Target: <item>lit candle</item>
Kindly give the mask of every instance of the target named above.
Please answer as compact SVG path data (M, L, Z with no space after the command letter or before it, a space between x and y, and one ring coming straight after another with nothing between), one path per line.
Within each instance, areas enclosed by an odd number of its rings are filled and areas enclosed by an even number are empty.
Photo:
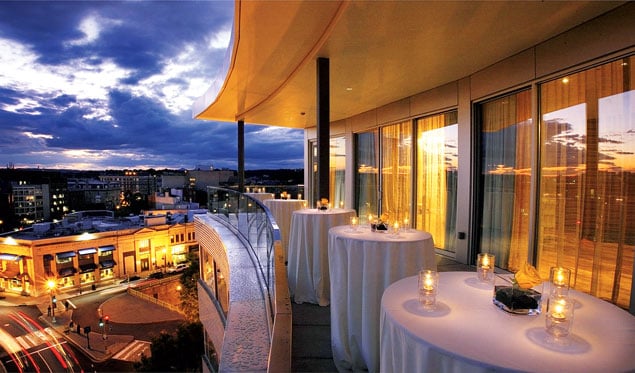
M554 284L558 286L563 286L565 285L564 276L562 269L558 269L554 280Z
M426 274L425 276L424 283L424 290L429 291L433 291L434 289L434 282L430 274Z
M434 270L420 270L418 280L418 285L419 301L423 307L427 310L431 310L436 308L436 296L438 284L438 273Z
M393 225L393 228L396 230L400 229L399 228L399 224L396 220Z
M481 268L485 270L488 270L490 268L489 257L490 256L484 255L483 258Z
M354 216L350 218L350 223L352 232L353 231L357 231L359 222L357 217L355 216Z
M551 316L554 321L561 322L565 321L566 319L565 311L564 306L561 302L557 302L555 305L552 313Z
M492 280L494 271L493 272L494 266L494 255L486 253L479 253L477 259L477 272L479 280L487 282Z
M297 198L299 200L303 199L302 198L302 194L300 193L298 193Z
M407 227L409 222L409 219L408 218L404 218L404 226Z

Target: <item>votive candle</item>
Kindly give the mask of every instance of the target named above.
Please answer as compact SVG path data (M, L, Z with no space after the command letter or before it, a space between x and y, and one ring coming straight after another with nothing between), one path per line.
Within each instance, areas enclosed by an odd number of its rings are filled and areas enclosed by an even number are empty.
M485 282L489 282L493 280L494 276L494 269L493 271L495 261L495 257L493 254L485 253L479 253L477 257L477 276L479 280Z
M418 278L418 291L420 304L426 309L434 309L436 306L436 296L438 289L438 278L439 280L438 272L434 270L420 270Z
M551 295L562 296L567 296L570 285L571 270L567 268L561 267L552 267L550 271Z

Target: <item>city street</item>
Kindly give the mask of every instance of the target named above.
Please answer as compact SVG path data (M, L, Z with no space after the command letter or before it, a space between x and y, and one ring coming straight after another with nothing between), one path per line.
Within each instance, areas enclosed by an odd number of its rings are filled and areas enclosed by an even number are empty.
M0 306L1 362L8 371L31 370L30 365L37 365L41 371L79 371L80 366L85 371L105 371L118 372L131 371L133 362L140 360L141 354L150 355L150 340L162 331L174 331L182 320L179 314L126 293L127 285L115 285L75 296L63 295L59 296L55 313L55 323L52 315L47 315L50 304L50 297L29 298L7 294ZM90 333L86 334L86 327L90 327ZM100 327L100 314L103 323ZM19 368L20 363L25 365Z

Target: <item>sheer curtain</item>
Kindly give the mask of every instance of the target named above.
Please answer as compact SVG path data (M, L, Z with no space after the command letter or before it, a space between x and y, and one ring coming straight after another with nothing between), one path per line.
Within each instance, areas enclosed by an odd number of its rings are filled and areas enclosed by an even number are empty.
M369 214L376 215L378 211L378 168L379 146L378 131L375 130L367 132L356 134L356 183L356 191L355 196L356 200L355 207L362 222L366 221Z
M458 135L457 112L453 112L431 116L417 120L417 164L416 187L416 228L430 232L434 238L435 247L454 252L455 247L456 207L456 185L458 166Z
M561 265L572 269L575 288L628 308L630 302L635 236L632 219L635 214L635 118L635 72L632 56L555 80L540 85L541 131L541 150L538 236L537 245L540 272L546 276L551 266Z
M330 185L330 193L329 200L333 205L333 207L343 207L345 200L345 137L330 138L330 153L329 151L330 165L329 177Z
M412 194L411 186L412 180L412 123L409 121L383 127L381 130L381 165L382 169L381 180L381 211L382 215L386 215L390 222L398 221L402 223L404 218L409 217Z
M480 173L482 177L480 251L496 254L496 266L514 271L518 270L521 264L528 259L528 239L532 143L531 138L533 127L531 116L531 92L527 90L482 104L481 157Z

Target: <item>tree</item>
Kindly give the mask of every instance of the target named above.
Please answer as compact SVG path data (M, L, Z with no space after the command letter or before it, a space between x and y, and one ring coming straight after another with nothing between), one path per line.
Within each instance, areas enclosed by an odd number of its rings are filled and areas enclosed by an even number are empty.
M151 343L151 355L149 358L142 354L140 362L134 364L135 370L141 372L166 372L170 371L175 372L200 372L202 369L202 356L204 351L203 328L201 322L183 322L177 329L175 335L164 331L157 336L152 338Z
M198 255L190 254L188 258L190 263L190 266L182 272L180 280L182 287L180 295L180 308L184 313L187 321L192 322L198 322L199 320L198 297L197 282L199 278L199 264Z

